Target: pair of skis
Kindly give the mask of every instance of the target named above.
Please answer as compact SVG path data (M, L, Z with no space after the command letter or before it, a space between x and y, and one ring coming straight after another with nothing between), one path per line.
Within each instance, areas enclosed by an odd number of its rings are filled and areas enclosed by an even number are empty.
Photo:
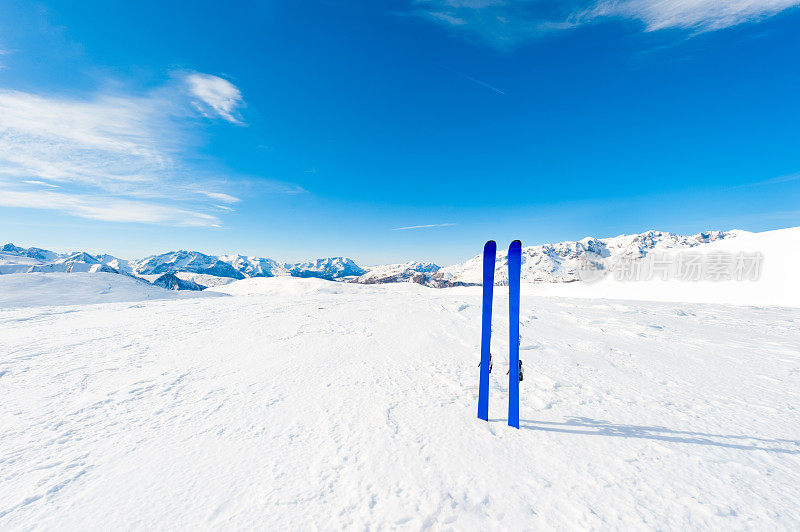
M508 425L519 429L519 378L518 374L519 360L519 318L520 296L521 252L521 243L518 239L511 243L508 253L509 283L509 342L510 352ZM483 302L481 356L478 413L478 419L488 420L488 416L491 334L492 307L496 253L496 241L489 241L484 245L483 266Z

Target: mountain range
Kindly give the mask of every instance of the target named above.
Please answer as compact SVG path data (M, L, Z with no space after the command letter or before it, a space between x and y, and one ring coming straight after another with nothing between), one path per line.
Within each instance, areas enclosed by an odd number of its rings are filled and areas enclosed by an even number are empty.
M702 232L694 235L684 236L668 232L651 230L643 233L600 239L588 237L578 241L567 241L558 243L524 247L522 251L522 283L558 283L578 281L581 267L589 260L602 268L605 261L616 259L642 259L650 253L659 253L673 249L687 249L716 241L739 236L750 233L739 230ZM482 280L482 255L478 255L465 262L439 269L436 278L471 284L480 284ZM498 249L496 260L495 284L504 285L508 283L508 265L507 249Z
M285 263L267 258L242 255L209 255L196 251L174 251L134 260L124 260L108 254L95 255L85 252L59 253L34 247L26 248L7 243L0 250L0 274L39 272L111 272L140 278L166 288L196 290L250 277L295 276L367 284L410 282L432 287L479 285L482 280L482 254L463 262L443 268L431 262L415 262L367 267L358 266L352 259L343 257L324 258L298 263ZM581 240L524 247L522 259L522 281L526 283L572 282L579 280L579 270L584 262L624 257L634 259L644 258L650 253L679 248L691 248L719 240L744 235L745 231L710 231L688 236L658 231L600 239L588 237ZM495 282L500 285L507 284L507 251L499 250L496 262Z

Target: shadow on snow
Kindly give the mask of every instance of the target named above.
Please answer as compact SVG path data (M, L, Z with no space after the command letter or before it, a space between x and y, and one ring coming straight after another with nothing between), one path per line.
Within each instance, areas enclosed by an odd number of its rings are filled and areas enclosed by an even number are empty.
M564 422L560 422L529 420L520 420L520 428L529 430L597 436L603 436L657 440L669 442L694 444L715 446L743 450L761 451L791 454L800 454L800 441L785 439L767 439L758 437L737 435L724 435L696 432L674 430L663 427L615 424L610 422L583 417L570 417ZM507 422L506 418L488 420L494 422ZM785 448L785 445L796 447L795 449Z

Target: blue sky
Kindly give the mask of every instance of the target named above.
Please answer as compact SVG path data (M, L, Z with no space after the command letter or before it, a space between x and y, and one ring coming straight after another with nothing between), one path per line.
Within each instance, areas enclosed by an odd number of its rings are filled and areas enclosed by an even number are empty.
M423 258L447 265L478 254L485 239L531 244L659 229L683 233L712 229L764 230L800 225L800 79L799 0L575 0L465 0L238 2L235 8L220 2L11 2L0 5L0 240L61 250L109 251L126 259L180 248L219 253L237 252L291 261L344 254L366 265Z

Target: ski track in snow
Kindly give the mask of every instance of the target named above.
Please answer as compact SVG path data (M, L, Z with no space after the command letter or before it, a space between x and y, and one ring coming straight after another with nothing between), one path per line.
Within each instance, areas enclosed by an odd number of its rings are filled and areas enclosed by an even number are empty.
M265 295L0 309L0 528L115 528L422 529L562 529L585 528L648 529L798 529L800 514L800 309L522 297L520 356L526 376L521 386L520 431L507 427L508 293L496 288L489 424L476 419L480 333L480 289L434 290L408 286L331 286L322 281L278 279L259 281L276 288Z

